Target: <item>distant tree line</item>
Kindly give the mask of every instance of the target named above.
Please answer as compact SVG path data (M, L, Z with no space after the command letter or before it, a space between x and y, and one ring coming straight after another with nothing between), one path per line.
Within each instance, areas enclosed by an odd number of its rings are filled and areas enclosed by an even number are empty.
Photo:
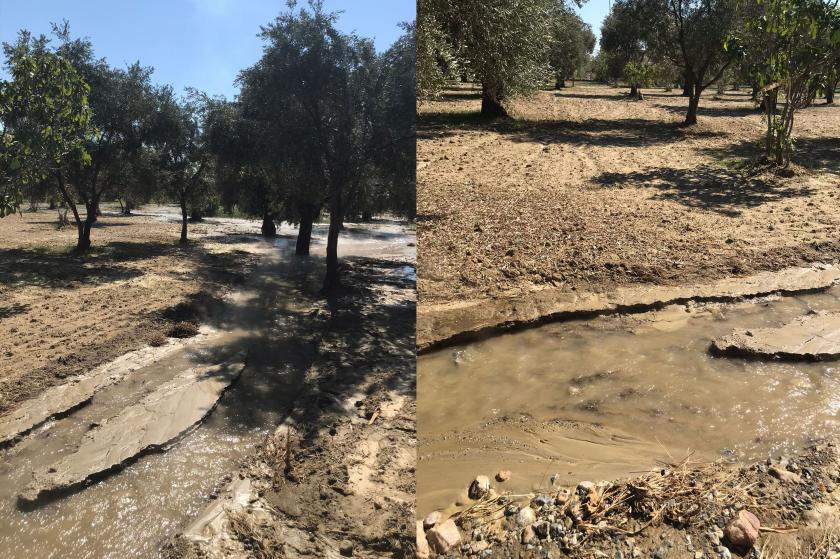
M140 205L154 200L176 202L182 214L180 241L188 242L188 223L220 209L261 218L263 235L272 236L281 220L299 224L297 254L308 254L313 225L322 214L329 214L326 290L338 285L337 241L345 219L368 219L385 212L414 218L415 96L415 24L404 24L404 35L385 53L377 53L371 40L338 31L335 14L325 12L320 1L312 0L305 9L290 9L261 29L263 56L238 74L239 95L233 100L212 97L191 88L179 96L171 86L152 83L152 68L136 63L120 69L95 56L90 40L72 37L67 23L53 26L53 38L21 32L15 42L4 44L5 63L11 78L0 82L0 217L18 211L25 199L50 200L69 210L78 231L77 251L86 251L91 246L91 230L103 201L117 201L126 215Z
M553 74L559 87L567 79L585 71L601 82L626 83L633 98L643 100L642 88L657 84L669 89L678 85L688 100L684 124L696 125L702 93L715 83L721 93L726 84L751 86L756 106L763 108L767 127L765 149L767 160L786 166L790 157L795 112L822 96L831 104L840 79L840 11L837 0L615 0L601 27L599 52L591 58L595 39L587 25L561 0L418 0L417 92L420 98L437 96L449 79L471 80L482 85L482 115L506 116L505 101L512 96L534 90Z
M590 28L568 5L556 0L418 0L417 93L420 98L436 96L449 79L478 82L482 89L481 113L486 116L507 116L505 101L514 95L530 91L542 84L549 75L554 77L556 87L564 86L566 80L573 80L582 71L595 47L596 39Z

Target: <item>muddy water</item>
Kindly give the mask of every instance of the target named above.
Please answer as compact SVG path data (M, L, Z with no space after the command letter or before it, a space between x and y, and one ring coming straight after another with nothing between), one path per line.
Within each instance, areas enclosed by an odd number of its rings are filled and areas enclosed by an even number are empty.
M301 282L319 285L323 271L323 259L294 259L294 240L281 236L275 244L244 238L239 241L257 245L256 250L264 253L263 262L241 290L231 296L220 314L210 322L219 333L128 375L125 380L96 394L89 405L62 419L49 423L10 449L0 450L0 557L63 558L158 557L161 544L203 507L212 491L223 484L224 475L235 472L245 456L289 413L315 351L311 333L301 328L301 316L307 316L311 302L300 294ZM93 423L112 417L188 367L225 361L241 351L247 352L247 365L241 377L224 395L206 421L163 452L144 455L124 469L66 496L56 498L33 510L20 510L15 496L31 479L31 473L72 452ZM353 230L341 254L408 258L413 257L412 238L396 225ZM317 230L314 255L325 232Z
M467 483L479 472L491 475L501 468L511 468L513 476L506 488L516 491L544 487L555 472L565 484L587 479L615 478L652 467L659 460L681 459L693 450L696 459L752 459L794 450L807 440L838 431L840 424L840 363L782 363L711 357L708 350L712 339L736 328L779 326L812 310L840 310L840 287L828 292L797 297L773 298L734 305L677 306L639 315L555 323L425 355L418 361L418 515L463 499Z

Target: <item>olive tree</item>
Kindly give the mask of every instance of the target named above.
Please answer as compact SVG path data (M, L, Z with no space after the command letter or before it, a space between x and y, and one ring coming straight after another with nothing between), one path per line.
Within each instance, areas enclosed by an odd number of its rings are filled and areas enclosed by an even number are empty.
M684 123L689 126L697 123L697 111L702 93L711 85L720 79L738 55L734 48L726 48L727 41L739 23L738 0L667 0L667 7L670 17L669 25L660 36L660 49L666 56L670 56L683 69L689 99L689 103Z
M86 139L95 132L91 126L91 112L88 103L89 87L70 63L63 57L49 50L46 37L33 38L28 32L22 32L15 44L4 44L6 64L12 79L0 82L0 218L18 209L22 200L21 188L40 186L45 180L59 177L71 167L83 168L89 165L91 158L86 149ZM62 193L67 201L70 195L63 189Z
M765 136L765 155L777 165L785 166L789 163L793 140L794 116L798 110L808 106L825 89L834 85L837 57L840 52L840 12L836 3L823 0L761 0L758 4L758 12L750 18L740 39L745 45L746 55L752 59L752 68L764 99L766 131Z
M555 12L556 2L551 0L427 0L421 6L421 34L429 33L427 22L437 22L458 60L468 67L482 87L482 99L481 114L490 117L508 116L503 102L515 94L530 91L537 87L549 72L547 45L550 45L552 16ZM435 72L425 67L434 61L434 56L428 56L426 45L440 43L439 37L426 35L418 40L423 49L422 56L418 58L420 76L436 76Z
M577 73L582 71L594 49L596 43L596 39L589 25L584 22L579 16L565 6L559 4L551 21L551 40L549 50L549 62L555 76L555 88L565 87L565 80L571 78L573 82Z

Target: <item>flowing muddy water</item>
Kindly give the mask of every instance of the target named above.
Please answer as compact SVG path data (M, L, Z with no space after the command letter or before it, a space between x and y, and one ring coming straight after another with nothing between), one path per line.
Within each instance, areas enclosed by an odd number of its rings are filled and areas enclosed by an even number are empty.
M476 474L492 475L503 467L514 473L503 489L517 492L548 486L550 475L559 473L559 483L572 484L584 479L610 479L649 469L658 460L680 460L693 450L697 459L731 458L748 460L795 450L810 439L837 433L840 425L840 362L790 363L713 357L708 350L713 339L737 328L777 327L812 310L840 311L840 287L825 292L792 297L771 297L743 303L675 306L648 313L554 323L424 355L418 361L418 516L465 499L466 487Z
M302 285L319 286L323 271L323 259L318 256L306 259L294 258L294 238L279 237L273 245L251 237L231 237L232 242L253 244L252 248L265 256L244 287L227 298L220 313L210 323L217 332L130 374L124 380L97 393L88 405L62 419L50 422L11 448L0 450L0 548L2 557L65 558L158 557L160 546L203 507L212 491L223 484L225 475L236 471L244 457L291 411L305 373L317 350L313 334L304 327L311 302L301 291ZM16 496L31 479L32 471L49 465L75 450L90 426L114 416L189 367L227 361L242 352L247 354L247 366L238 381L224 394L206 420L163 452L147 453L123 469L70 494L57 497L32 510L20 509ZM413 259L413 237L397 224L350 226L340 241L340 256ZM317 227L312 252L317 255L325 232Z

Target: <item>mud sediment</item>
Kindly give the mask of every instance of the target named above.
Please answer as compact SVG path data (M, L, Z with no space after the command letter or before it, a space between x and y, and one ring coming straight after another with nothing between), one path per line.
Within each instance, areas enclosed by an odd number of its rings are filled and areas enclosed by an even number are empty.
M22 504L31 505L51 494L69 490L83 484L90 479L116 469L143 453L163 448L189 431L210 413L223 393L240 375L244 367L244 362L233 362L225 364L197 367L180 374L162 385L137 404L126 408L117 416L92 429L75 452L48 466L33 473L34 480L18 495Z
M133 371L151 364L171 354L185 345L188 340L170 340L166 345L158 347L146 347L128 353L93 370L89 374L74 378L67 383L49 388L36 397L23 403L11 413L0 417L0 447L13 445L23 436L44 424L49 420L62 417L88 404L96 393L108 386L118 383ZM202 339L210 333L209 327L204 327L199 334ZM194 343L197 338L192 338L188 343Z
M793 361L824 361L840 359L840 313L815 313L798 318L778 328L742 329L715 340L712 345L712 350L715 354L755 358L788 360Z
M590 293L553 289L535 291L519 297L449 303L418 308L417 327L417 351L424 352L452 344L466 342L513 328L530 326L552 321L585 318L621 312L641 312L689 302L727 302L773 294L800 294L828 289L840 280L840 268L828 264L802 268L790 268L777 272L764 272L748 277L723 279L715 282L681 287L665 286L645 286L621 287L610 293Z

